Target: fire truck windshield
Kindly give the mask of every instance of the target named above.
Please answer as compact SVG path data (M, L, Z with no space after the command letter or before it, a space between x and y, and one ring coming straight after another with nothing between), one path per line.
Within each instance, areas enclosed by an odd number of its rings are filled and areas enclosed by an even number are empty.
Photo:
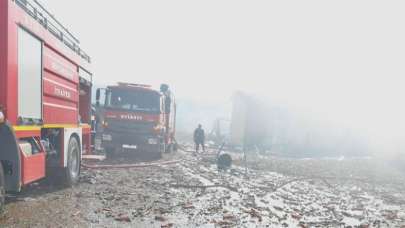
M125 90L113 89L107 93L105 105L107 108L120 109L134 111L146 112L151 113L160 113L160 95L154 92L146 91Z

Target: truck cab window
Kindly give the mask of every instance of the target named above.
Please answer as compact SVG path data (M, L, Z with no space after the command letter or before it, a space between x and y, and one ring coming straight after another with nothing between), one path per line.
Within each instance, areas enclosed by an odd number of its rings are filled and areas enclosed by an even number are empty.
M152 92L139 91L131 90L126 90L112 89L107 95L106 102L105 106L107 107L133 111L145 112L156 113L160 112L160 95L156 93Z

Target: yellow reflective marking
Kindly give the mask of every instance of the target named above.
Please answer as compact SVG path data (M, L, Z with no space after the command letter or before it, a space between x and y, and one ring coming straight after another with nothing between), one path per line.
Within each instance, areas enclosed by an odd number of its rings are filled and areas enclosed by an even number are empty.
M80 127L78 125L68 124L46 124L42 126L44 127L42 128L76 128Z
M45 124L47 125L27 126L13 126L14 131L38 131L42 129L40 128L81 128L91 128L90 125L86 124L77 125L67 124Z
M39 126L13 126L14 131L40 131L41 129L41 127Z

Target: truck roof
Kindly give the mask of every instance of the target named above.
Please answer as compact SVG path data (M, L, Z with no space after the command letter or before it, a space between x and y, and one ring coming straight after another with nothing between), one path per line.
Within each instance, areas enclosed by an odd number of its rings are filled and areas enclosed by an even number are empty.
M109 86L107 87L110 88L122 89L135 90L140 90L157 93L157 94L161 94L159 90L154 89L151 85L140 84L128 83L118 82L117 85Z
M54 36L70 49L77 54L84 60L88 63L92 62L91 61L90 56L80 48L80 41L63 25L56 19L54 15L47 11L45 7L36 0L15 0L15 3L40 24Z

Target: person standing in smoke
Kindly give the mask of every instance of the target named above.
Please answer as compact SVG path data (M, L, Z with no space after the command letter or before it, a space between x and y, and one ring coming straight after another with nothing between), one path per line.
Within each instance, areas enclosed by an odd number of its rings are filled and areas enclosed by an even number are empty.
M196 147L196 154L197 152L198 154L200 145L202 146L202 149L204 153L205 151L205 144L204 146L205 140L205 133L203 129L201 123L200 125L199 123L198 128L195 129L194 134L194 140Z

